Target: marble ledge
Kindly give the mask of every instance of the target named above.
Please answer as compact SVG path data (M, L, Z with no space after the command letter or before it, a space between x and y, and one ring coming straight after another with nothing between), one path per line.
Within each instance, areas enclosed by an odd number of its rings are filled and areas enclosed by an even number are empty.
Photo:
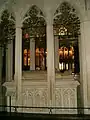
M34 81L34 82L29 80L25 80L23 81L22 79L22 84L23 88L34 88L32 87L40 88L38 87L43 88L47 88L48 82L46 81L41 80L43 81L41 81L37 80L39 81ZM68 87L72 88L74 87L74 88L80 85L80 83L76 80L69 80L65 79L63 80L59 79L61 80L56 80L55 87L56 85L56 88L60 87L58 88L64 88L62 87L67 88L67 87L70 88ZM7 88L14 88L15 90L16 86L16 82L14 81L10 82L6 82L2 85L5 86Z

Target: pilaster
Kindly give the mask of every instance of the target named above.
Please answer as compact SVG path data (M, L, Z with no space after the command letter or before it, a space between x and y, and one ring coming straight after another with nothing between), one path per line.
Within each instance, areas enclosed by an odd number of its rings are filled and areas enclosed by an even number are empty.
M11 41L11 43L7 45L6 56L6 81L11 81L13 76L13 41Z
M47 22L46 31L47 35L46 33L47 37L47 80L48 84L47 82L48 86L48 98L49 102L48 100L49 105L53 105L54 107L55 99L55 73L54 58L54 43L53 28L53 18L50 12L48 10L47 17Z
M89 47L90 39L89 41L90 35L90 21L84 21L82 22L81 23L81 39L80 44L81 42L80 49L80 54L81 52L80 56L81 68L80 67L81 73L80 74L81 78L81 82L83 93L82 92L83 96L83 99L84 107L89 107L90 105L89 103L90 99L90 61L89 63L90 59L90 45ZM85 113L88 113L88 110L84 110Z
M21 25L16 24L16 32L15 45L15 75L16 89L16 99L18 101L16 101L18 105L20 103L21 105L20 99L21 101L21 91L22 77L22 32Z

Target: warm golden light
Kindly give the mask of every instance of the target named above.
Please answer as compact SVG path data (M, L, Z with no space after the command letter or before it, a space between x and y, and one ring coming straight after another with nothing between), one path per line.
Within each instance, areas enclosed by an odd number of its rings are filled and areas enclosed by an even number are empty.
M28 66L26 65L30 66L30 50L24 49L24 66Z
M27 54L27 49L24 49L24 55Z
M59 50L59 55L62 56L63 56L63 50L62 46Z
M68 48L64 47L64 57L68 57Z
M74 48L72 47L71 46L69 51L69 48L65 47L60 47L59 52L59 56L63 56L63 54L65 58L70 57L68 56L73 57L74 52Z

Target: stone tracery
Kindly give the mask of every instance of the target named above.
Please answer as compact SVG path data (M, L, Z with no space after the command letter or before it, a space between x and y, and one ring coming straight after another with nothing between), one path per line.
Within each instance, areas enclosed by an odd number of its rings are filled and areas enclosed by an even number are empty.
M79 62L78 55L79 57L78 53L78 49L76 49L76 46L78 46L78 37L80 34L80 22L79 17L78 17L75 9L67 2L63 2L57 9L54 15L55 17L53 23L54 35L55 39L57 36L58 42L58 46L60 50L58 54L61 56L58 58L60 62L61 63L57 66L63 66L63 70L64 69L67 69L68 71L70 64L72 64L71 67L71 69L75 69L73 67L73 63L75 68L77 67L74 65L78 64L78 68L79 66ZM76 73L77 72L76 68L75 70L71 70ZM78 59L78 63L77 64L75 60ZM74 48L75 45L75 49L73 49L73 51L70 49ZM62 54L60 53L62 50ZM77 53L77 57L76 59L76 55ZM69 63L67 62L68 60L69 62ZM75 61L74 63L72 62ZM72 53L72 57L71 55ZM63 63L63 65L61 64ZM63 62L64 61L64 64ZM60 68L61 70L61 67Z
M29 29L28 30L29 33L30 31L30 35L33 36L38 36L36 35L41 36L43 36L46 32L45 31L46 21L45 23L43 12L35 5L33 5L26 14L24 18L26 18L24 22L23 23L23 28Z

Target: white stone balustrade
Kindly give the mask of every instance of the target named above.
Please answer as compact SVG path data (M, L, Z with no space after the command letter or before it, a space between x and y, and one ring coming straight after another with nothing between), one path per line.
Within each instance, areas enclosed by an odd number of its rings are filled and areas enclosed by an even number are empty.
M34 78L30 79L29 78L30 73L28 72L26 75L28 74L28 77L26 77L25 76L25 72L24 74L22 82L22 103L20 105L29 107L49 107L48 100L48 95L47 80L43 77L42 78L42 80L39 80L39 76L43 76L44 75L45 76L45 72L43 75L43 72L41 74L39 73L38 77L36 77L37 79L34 80ZM69 77L57 75L56 77L55 94L55 101L54 105L56 106L50 105L50 107L77 107L77 87L79 84L79 82L74 80L73 77L74 76L67 76ZM7 91L6 95L8 96L11 96L12 106L15 105L16 105L16 94L15 83L14 81L12 82L7 82L3 85L7 87ZM22 109L18 109L19 112L34 112L49 113L49 110L47 109L31 108L33 109L28 108L24 108ZM64 110L58 109L54 110L52 110L53 113L62 114L68 113L69 114L73 114L77 113L77 110L63 109ZM37 75L33 75L36 76L38 76ZM14 109L11 110L14 111Z

